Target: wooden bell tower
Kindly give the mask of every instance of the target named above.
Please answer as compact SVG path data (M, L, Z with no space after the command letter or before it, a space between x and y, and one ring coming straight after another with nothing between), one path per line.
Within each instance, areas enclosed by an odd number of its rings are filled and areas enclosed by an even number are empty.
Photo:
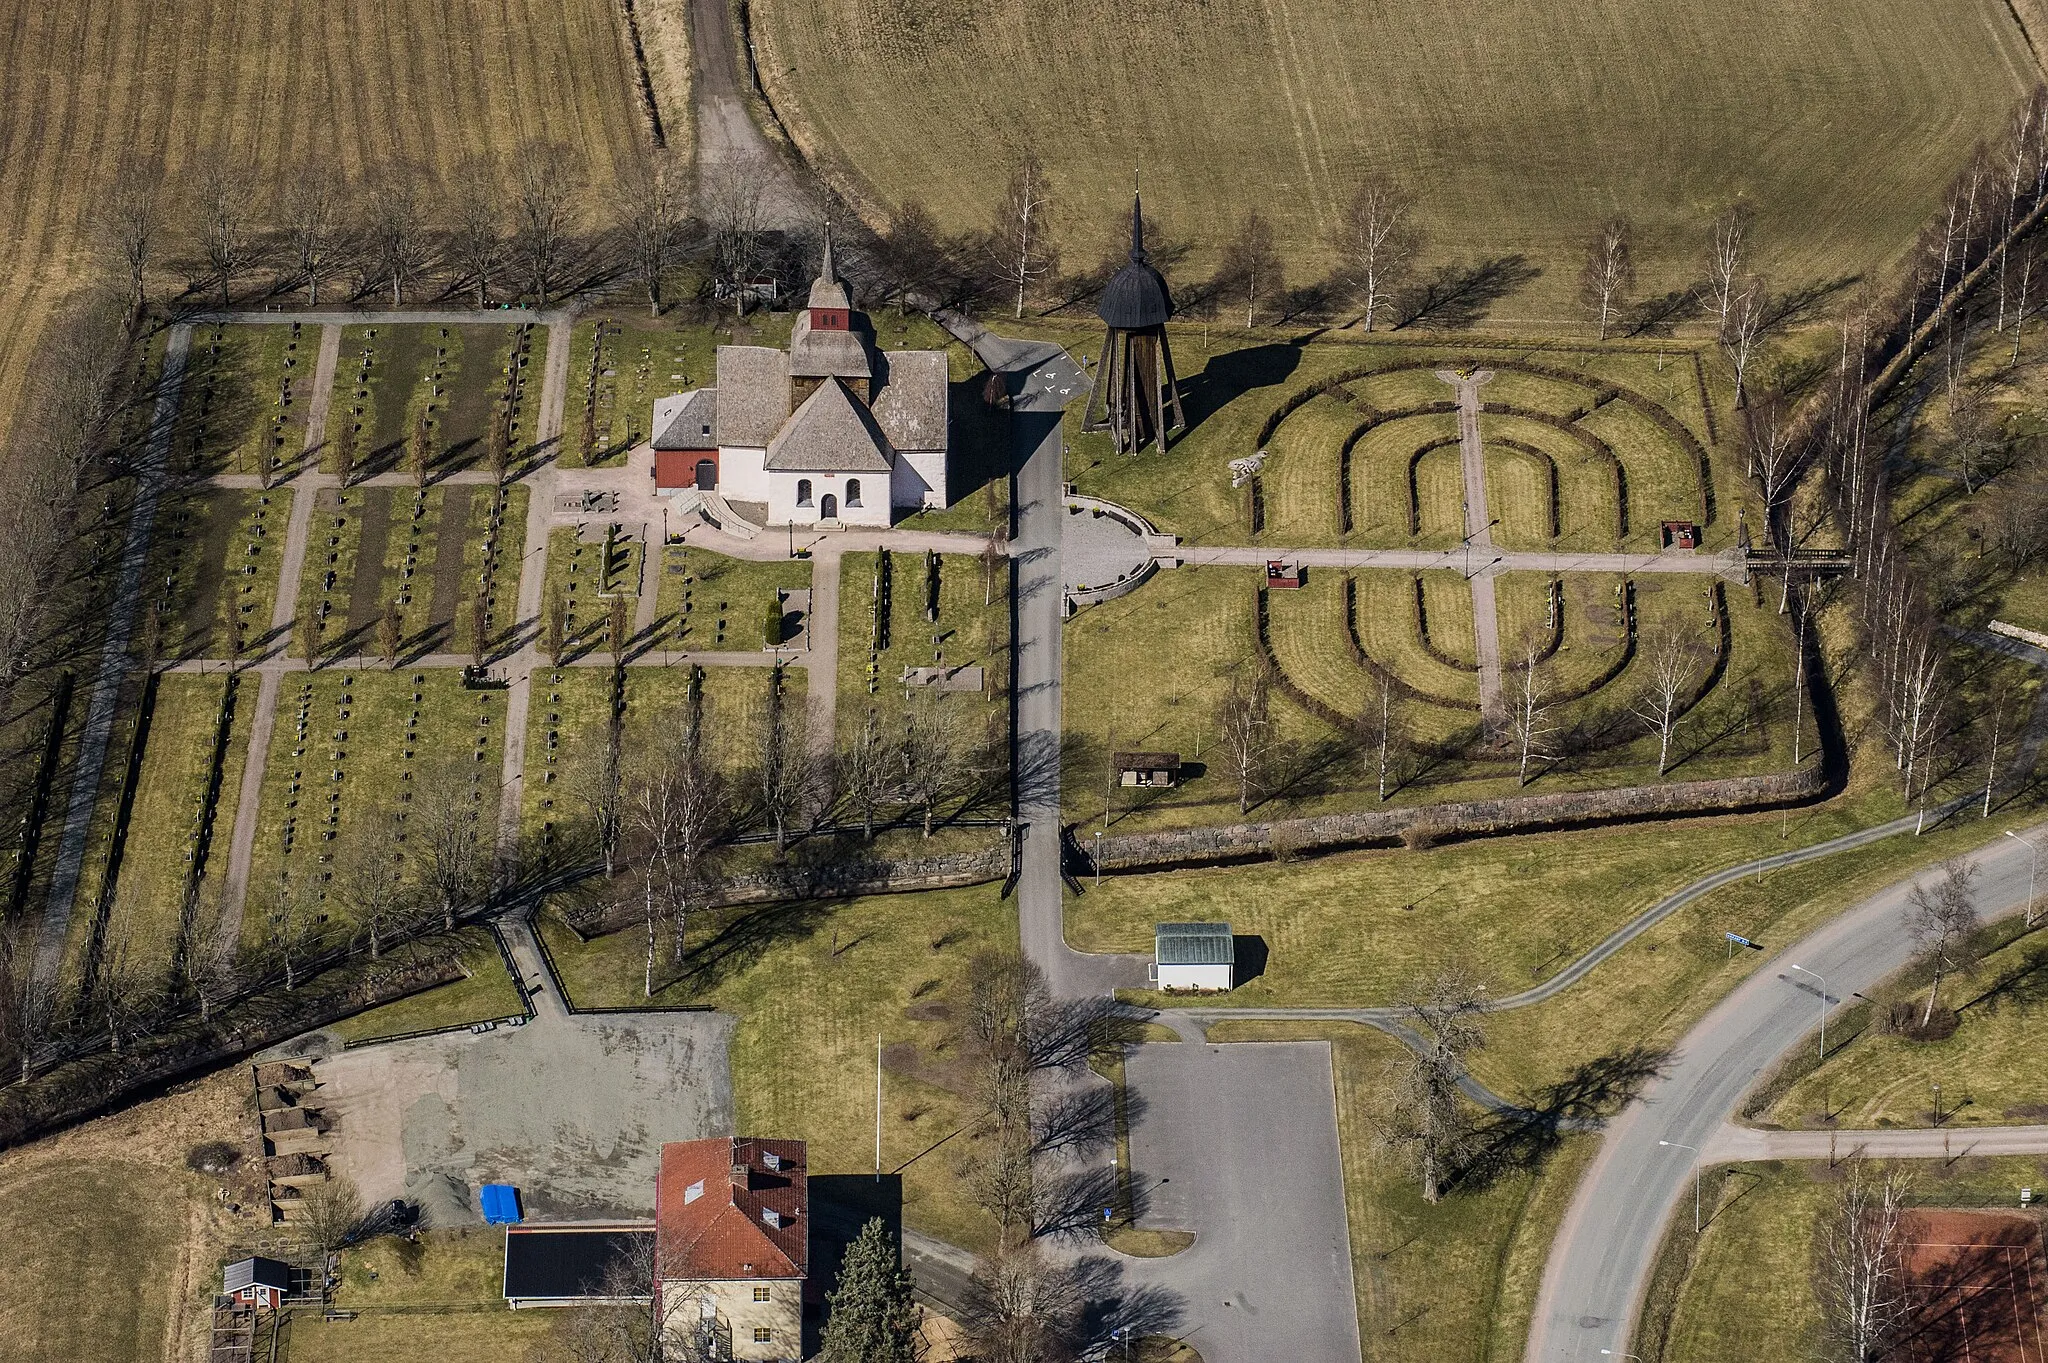
M1083 421L1083 430L1109 430L1118 452L1135 454L1150 439L1166 450L1170 436L1187 426L1165 328L1174 308L1164 277L1150 263L1144 247L1140 203L1134 193L1130 258L1105 287L1097 313L1107 327Z

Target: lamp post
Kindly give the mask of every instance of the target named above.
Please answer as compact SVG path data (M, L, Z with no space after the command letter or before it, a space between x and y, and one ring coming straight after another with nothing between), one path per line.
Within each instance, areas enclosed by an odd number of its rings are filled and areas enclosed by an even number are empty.
M2035 887L2039 861L2040 845L2033 840L2007 829L2004 836L2015 839L2028 847L2032 855L2030 867L2027 903L2025 907L2025 925L2030 928L2034 925L2035 909Z
M1629 1353L1617 1353L1611 1349L1601 1348L1600 1353L1604 1356L1619 1357L1630 1360L1636 1360L1636 1363L1641 1363L1640 1356Z
M1825 1059L1825 1027L1828 1010L1827 984L1824 976L1793 963L1789 969L1811 975L1820 982L1820 999L1821 1011L1819 1045L1819 1058L1823 1063Z
M1103 835L1102 830L1097 830L1094 835L1095 844L1094 863L1094 876L1095 888L1100 888L1102 867L1101 860L1101 843Z
M1685 1149L1694 1155L1695 1211L1695 1227L1696 1235L1700 1234L1703 1228L1700 1194L1700 1153L1697 1147L1683 1143L1660 1139L1659 1146Z

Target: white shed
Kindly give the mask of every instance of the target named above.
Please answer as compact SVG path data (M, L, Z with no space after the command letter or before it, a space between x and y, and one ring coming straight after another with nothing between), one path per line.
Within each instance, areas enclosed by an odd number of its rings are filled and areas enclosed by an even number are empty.
M1231 926L1226 922L1180 922L1156 924L1154 979L1159 988L1207 991L1227 991L1234 987L1234 947Z

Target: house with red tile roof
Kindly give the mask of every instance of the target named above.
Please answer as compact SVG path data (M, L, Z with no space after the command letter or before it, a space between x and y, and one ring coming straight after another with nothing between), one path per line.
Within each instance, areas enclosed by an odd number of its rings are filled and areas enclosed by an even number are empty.
M809 1215L806 1146L802 1141L733 1137L669 1143L663 1146L656 1192L656 1283L659 1315L671 1332L686 1334L700 1353L740 1360L796 1360L800 1357L802 1309L809 1265Z

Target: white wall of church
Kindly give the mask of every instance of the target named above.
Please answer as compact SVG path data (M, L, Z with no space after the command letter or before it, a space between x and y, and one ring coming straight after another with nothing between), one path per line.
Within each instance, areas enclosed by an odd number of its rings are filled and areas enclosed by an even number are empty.
M813 473L803 474L775 471L766 474L768 489L768 519L770 524L811 525L823 520L828 496L832 499L833 518L837 523L885 528L891 523L888 473L837 474ZM851 504L850 496L858 496L859 505Z
M891 492L897 505L936 508L942 509L950 504L946 475L947 455L942 451L926 453L898 453L896 460L896 475L905 490L902 494Z
M728 500L764 502L769 500L769 481L764 469L765 447L722 447L719 456L719 493Z

